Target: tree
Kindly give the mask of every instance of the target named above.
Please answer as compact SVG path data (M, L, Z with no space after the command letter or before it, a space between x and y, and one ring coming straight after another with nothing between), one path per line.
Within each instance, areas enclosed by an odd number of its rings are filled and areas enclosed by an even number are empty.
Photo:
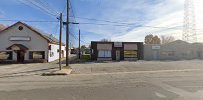
M146 36L145 37L145 44L152 44L153 36L154 35L150 34Z
M111 40L105 39L106 38L99 40L102 42L111 42Z
M175 41L175 38L172 36L161 36L162 45L163 44L169 43Z
M84 51L87 47L84 45L81 46L81 51Z
M160 44L161 42L160 38L158 36L154 36L152 40L153 41L152 44Z
M148 34L150 35L145 36L145 44L160 44L161 42L160 38L157 36L155 35L154 37L152 34Z

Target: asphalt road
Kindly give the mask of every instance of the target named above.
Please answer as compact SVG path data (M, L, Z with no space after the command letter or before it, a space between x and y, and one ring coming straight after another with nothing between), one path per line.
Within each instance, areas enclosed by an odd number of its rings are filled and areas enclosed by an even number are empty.
M201 66L196 67L192 64L195 62L201 63L201 61L191 61L190 65L186 64L191 68L182 67L178 66L170 69L164 69L164 64L162 64L162 67L157 68L150 68L154 70L144 70L145 68L138 70L135 69L130 71L126 70L125 71L121 70L103 71L101 72L97 70L91 73L81 73L83 72L72 74L68 76L51 76L47 77L31 74L33 75L27 75L15 77L0 78L0 94L1 100L203 100L203 71ZM176 63L178 63L180 66L182 62L170 62L172 66ZM97 68L98 67L102 67L102 64L98 64ZM155 65L158 62L150 62ZM113 63L109 63L110 66ZM124 63L120 63L121 66ZM129 67L131 65L125 65ZM104 68L107 64L106 62ZM79 68L75 68L78 70L79 70ZM145 64L150 63L146 62Z

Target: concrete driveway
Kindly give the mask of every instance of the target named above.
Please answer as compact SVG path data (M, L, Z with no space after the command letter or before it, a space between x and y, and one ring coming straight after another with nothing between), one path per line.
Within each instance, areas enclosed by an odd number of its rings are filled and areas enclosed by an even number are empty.
M45 72L49 72L54 70L58 70L59 68L58 61L52 61L54 62L46 63L36 63L20 64L0 64L0 78L3 77L11 77L16 76L31 75L40 75ZM76 57L76 55L71 55L69 59L70 59L70 61L75 59ZM62 62L65 62L65 60L63 57ZM65 65L66 64L62 65L65 66Z
M76 74L88 74L95 73L107 73L124 72L147 71L160 71L164 70L169 71L178 70L176 71L185 70L203 70L203 61L201 60L185 60L181 61L139 61L135 62L131 61L111 62L91 62L79 64L72 64L71 66L73 69L73 73Z

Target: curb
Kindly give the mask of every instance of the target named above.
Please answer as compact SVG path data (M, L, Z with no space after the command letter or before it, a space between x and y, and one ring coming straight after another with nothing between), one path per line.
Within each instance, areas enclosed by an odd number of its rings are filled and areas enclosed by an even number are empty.
M55 76L62 75L60 76L64 75L68 75L71 74L72 70L73 69L64 69L55 71L51 72L43 73L40 75L45 76Z

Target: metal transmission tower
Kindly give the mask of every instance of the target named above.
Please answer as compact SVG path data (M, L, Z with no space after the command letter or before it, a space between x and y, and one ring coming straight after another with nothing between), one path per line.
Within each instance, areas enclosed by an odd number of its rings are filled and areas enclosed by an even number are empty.
M194 2L193 0L185 0L184 11L185 11L184 14L184 20L183 31L183 35L182 37L184 41L191 42L197 42L196 29L195 11Z

